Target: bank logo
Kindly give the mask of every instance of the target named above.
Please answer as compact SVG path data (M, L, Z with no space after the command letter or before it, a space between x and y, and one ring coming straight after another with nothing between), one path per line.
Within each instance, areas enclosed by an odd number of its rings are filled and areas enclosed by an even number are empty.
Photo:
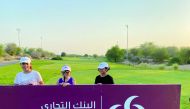
M140 96L132 96L130 97L125 101L124 105L124 109L130 109L131 105L131 102L136 98ZM138 109L144 109L144 107L138 104L132 104L132 106L137 108ZM116 104L112 106L111 105L110 109L116 109L121 106L123 105L119 104Z

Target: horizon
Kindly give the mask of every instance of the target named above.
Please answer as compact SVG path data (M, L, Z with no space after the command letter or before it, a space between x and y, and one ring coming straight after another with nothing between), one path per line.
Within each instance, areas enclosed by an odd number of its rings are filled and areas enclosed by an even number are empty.
M146 42L152 42L159 46L189 47L190 33L189 29L190 27L190 0L166 0L168 1L160 0L155 1L149 0L123 0L119 1L111 0L98 0L94 1L84 0L78 1L72 0L68 1L64 0L58 0L54 1L48 0L44 1L35 0L31 1L19 0L8 0L6 1L1 1L0 8L1 15L0 16L0 30L1 44L12 43L19 45L17 28L21 29L20 36L21 47L36 48L41 48L59 54L64 51L68 54L91 54L105 55L106 51L114 45L118 45L122 48L127 48L127 30L125 25L128 25L129 48L137 47Z

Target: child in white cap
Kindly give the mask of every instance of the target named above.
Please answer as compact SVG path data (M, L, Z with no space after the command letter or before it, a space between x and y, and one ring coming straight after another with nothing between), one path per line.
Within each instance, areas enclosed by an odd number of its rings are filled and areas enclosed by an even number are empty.
M75 78L71 77L71 68L69 66L65 65L61 68L61 73L63 77L61 78L59 78L58 82L57 80L57 85L67 86L68 85L75 85L76 84L74 79Z
M14 84L17 85L42 85L44 84L41 76L39 72L32 70L32 68L31 59L28 57L21 57L20 60L20 65L23 71L18 73L16 76L15 81L14 79Z
M100 75L98 75L95 79L95 84L114 84L113 78L108 74L107 74L110 69L109 65L107 64L109 63L103 62L101 63L100 63L98 67L98 72L99 70Z

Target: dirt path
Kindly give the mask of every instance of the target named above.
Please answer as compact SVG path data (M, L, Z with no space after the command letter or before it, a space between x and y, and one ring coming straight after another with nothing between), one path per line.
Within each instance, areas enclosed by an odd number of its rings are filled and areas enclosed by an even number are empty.
M186 64L188 65L179 65L179 69L182 70L190 70L190 64Z
M11 61L6 61L0 62L0 67L12 64L15 64L19 62L18 60L15 60Z

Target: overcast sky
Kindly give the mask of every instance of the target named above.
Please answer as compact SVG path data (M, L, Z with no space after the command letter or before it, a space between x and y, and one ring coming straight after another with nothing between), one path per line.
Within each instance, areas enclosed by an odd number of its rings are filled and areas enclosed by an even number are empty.
M82 54L106 54L107 49L117 44L122 48L126 48L127 44L127 30L125 25L129 25L129 48L136 47L145 42L153 42L160 46L175 46L179 47L184 46L190 46L190 0L0 0L0 43L4 44L12 42L18 44L18 34L16 30L18 28L22 29L20 37L21 41L21 47L33 47L37 48L41 47L41 36L42 38L42 48L56 53L60 53L63 51L67 53Z

